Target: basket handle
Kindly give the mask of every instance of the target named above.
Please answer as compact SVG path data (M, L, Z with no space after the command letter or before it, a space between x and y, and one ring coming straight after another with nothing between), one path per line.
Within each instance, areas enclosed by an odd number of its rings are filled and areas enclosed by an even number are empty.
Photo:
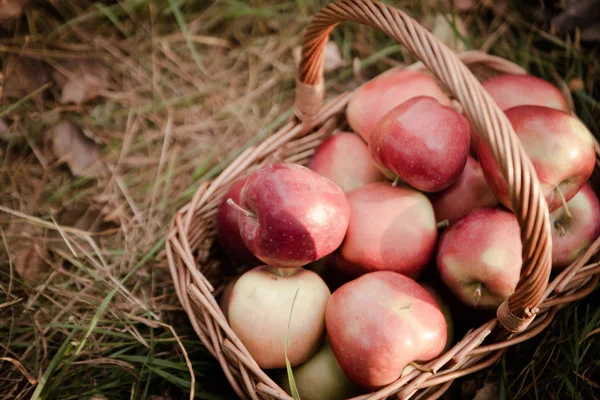
M521 228L521 237L523 245L523 264L520 281L514 294L496 311L499 321L509 333L523 331L532 321L548 283L551 270L551 235L548 209L539 184L534 168L506 116L485 91L479 82L453 52L414 20L402 12L375 0L342 0L328 5L314 16L307 28L302 48L302 56L297 77L296 96L294 105L296 116L301 120L309 120L322 106L324 94L323 54L330 32L338 23L347 21L360 23L378 29L392 37L407 48L411 54L424 63L462 105L468 118L488 145L510 188L511 203Z

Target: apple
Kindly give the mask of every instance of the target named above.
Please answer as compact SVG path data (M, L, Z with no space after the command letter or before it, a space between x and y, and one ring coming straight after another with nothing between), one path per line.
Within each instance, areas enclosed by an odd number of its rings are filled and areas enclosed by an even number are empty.
M437 237L437 228L433 208L426 196L414 189L407 186L394 187L389 183L380 182L369 184L351 191L347 195L351 210L351 217L345 239L336 255L336 263L340 269L353 276L357 276L371 271L386 270L398 272L415 279L419 276L434 253Z
M228 311L230 326L262 369L285 368L285 346L291 312L291 324L289 330L289 345L287 349L287 356L293 367L306 361L315 353L322 341L324 334L324 320L326 306L331 293L323 281L316 273L301 268L293 271L291 275L276 275L283 270L275 270L267 266L259 266L242 275L234 286L230 299ZM292 303L297 292L297 296L292 311Z
M351 381L364 389L374 389L388 384L399 378L405 367L412 362L424 362L432 359L441 353L447 341L447 325L438 305L431 295L417 283L408 277L389 271L379 271L367 274L342 286L332 294L326 308L326 328L332 350L342 370Z
M552 264L554 269L561 269L569 265L573 262L597 239L600 234L600 203L590 184L586 183L581 189L567 204L567 208L560 208L550 214L550 218L552 225Z
M238 275L233 278L229 280L223 289L219 303L219 305L226 319L228 319L228 314L229 304L234 287L238 280L241 275Z
M356 134L345 132L341 132L328 138L317 148L315 153L308 166L311 170L315 171L336 183L346 192L372 182L382 181L384 177L371 159L368 147L362 139Z
M438 270L443 281L461 301L468 305L485 309L498 308L515 290L519 280L522 263L522 245L520 237L520 227L514 214L498 208L487 207L478 209L473 211L448 228L441 236L437 256Z
M436 220L439 222L446 220L451 224L458 220L474 209L482 207L498 205L498 201L488 185L483 174L480 164L472 157L469 156L463 172L459 177L456 183L445 190L441 192L432 194L429 197L435 212Z
M523 74L506 74L493 77L485 81L482 85L496 103L503 111L513 107L525 105L532 105L546 107L566 112L570 112L570 107L564 95L554 86L548 82L540 78L531 75Z
M333 354L328 340L325 341L317 353L305 363L293 368L293 374L299 396L303 400L337 400L349 398L359 394L359 389L345 376ZM289 383L288 374L283 372L280 381L280 385L287 393L291 393Z
M240 204L236 206L242 211L239 217L239 226L243 242L254 255L268 265L280 268L297 268L330 254L340 245L346 232L350 216L350 208L343 190L330 180L309 169L296 164L284 163L277 163L264 166L250 175L240 195Z
M593 136L580 120L567 113L550 108L535 106L519 106L507 110L506 114L534 167L544 196L550 212L556 210L575 195L592 174L595 164L595 149ZM508 208L511 209L509 189L503 175L486 144L482 141L479 145L478 152L478 157L486 179L499 201Z
M240 193L246 182L246 177L232 184L218 207L216 219L216 236L221 246L226 252L230 256L238 261L246 264L250 266L255 266L261 263L244 244L240 234L239 223L239 211L231 206L226 202L230 199L236 203L240 203Z
M367 82L355 91L347 106L346 113L347 120L353 131L359 134L368 142L371 133L381 118L395 107L416 96L430 96L436 99L443 105L450 106L452 103L450 98L445 94L437 83L432 77L421 72L398 68L391 69Z
M566 112L570 112L570 107L565 97L556 87L544 80L534 76L525 74L506 74L494 77L484 82L482 85L496 103L503 111L513 107L524 105L534 105L556 109ZM476 132L475 128L471 126L471 154L476 154L480 139Z
M375 163L382 167L387 176L397 176L406 183L424 192L437 192L445 189L457 181L466 164L469 150L469 121L451 107L440 104L435 98L424 96L417 96L392 109L378 122L369 139L369 147Z
M443 298L441 294L437 291L430 285L426 283L420 282L418 283L433 297L437 304L445 319L446 324L447 328L447 338L444 350L445 351L449 349L453 346L454 342L454 324L451 310L449 305L447 301Z

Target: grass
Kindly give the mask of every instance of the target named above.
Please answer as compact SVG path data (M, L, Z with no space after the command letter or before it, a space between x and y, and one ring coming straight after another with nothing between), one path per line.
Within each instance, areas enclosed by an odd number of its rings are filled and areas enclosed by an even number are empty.
M42 61L49 82L35 86L18 98L3 96L0 113L9 130L0 134L0 333L0 397L7 398L67 399L71 398L148 399L189 397L193 367L195 399L234 398L217 364L202 347L176 301L162 248L171 215L190 199L199 184L214 177L245 148L269 135L291 115L295 72L292 50L300 45L302 30L324 0L227 0L211 1L173 0L73 1L32 1L19 19L0 23L0 53L4 63L9 54L22 54ZM461 396L486 380L498 383L504 398L593 398L598 389L600 334L598 292L561 312L546 333L508 352L494 368L453 385ZM460 16L470 29L460 37L467 48L486 50L516 62L562 88L577 88L570 92L578 114L597 136L599 132L598 86L600 70L597 44L583 45L573 38L553 35L546 25L535 21L528 6L502 2L476 2L474 8ZM355 77L368 78L398 63L414 61L406 51L384 35L366 27L342 24L332 34L349 66L326 74L328 94L354 88L359 82ZM75 121L101 150L104 170L92 178L76 177L54 157L46 132L64 117ZM60 87L53 82L52 72L69 59L97 60L109 68L109 83L96 99L82 105L60 105ZM388 1L420 19L441 9L439 2L410 0ZM350 66L352 59L358 60L359 71ZM37 266L44 271L37 277L34 273Z

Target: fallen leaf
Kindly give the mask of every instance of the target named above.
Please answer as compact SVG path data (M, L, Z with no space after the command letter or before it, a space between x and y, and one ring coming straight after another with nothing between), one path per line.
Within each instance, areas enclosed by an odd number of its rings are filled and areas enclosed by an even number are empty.
M22 56L16 56L11 54L4 60L2 74L4 80L2 88L2 96L8 98L15 98L19 99L39 88L48 82L48 77L43 64L38 60ZM35 99L41 99L41 93L37 93Z
M52 144L52 151L59 161L67 164L73 175L92 178L97 176L102 171L101 154L99 145L86 136L73 122L66 120L62 120L47 133Z
M0 21L4 21L18 17L23 13L23 9L27 2L27 0L0 0Z
M72 103L78 105L96 98L100 92L108 87L109 70L105 65L98 61L92 60L70 60L54 70L53 77L62 90L60 102L64 104Z
M329 72L344 66L348 65L348 63L342 59L341 52L336 42L330 41L325 45L323 67L325 72ZM302 47L298 46L293 49L293 57L296 65L299 65L301 58L301 48Z
M28 283L41 282L49 272L50 268L44 259L47 255L47 250L34 243L28 243L21 247L16 251L12 260L15 272L21 276L24 281Z
M496 383L488 382L477 391L473 400L497 400L499 397L498 390L498 386Z
M439 39L451 49L458 52L467 50L462 38L466 38L468 34L465 24L459 16L447 14L436 14L425 19L423 23L431 32L435 36Z

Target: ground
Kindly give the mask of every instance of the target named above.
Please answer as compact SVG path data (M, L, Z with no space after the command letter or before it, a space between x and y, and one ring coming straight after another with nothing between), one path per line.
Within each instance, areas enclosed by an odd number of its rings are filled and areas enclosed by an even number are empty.
M234 398L216 362L205 352L179 307L173 291L163 249L165 233L173 213L190 200L198 185L215 177L244 147L263 139L291 115L296 68L293 54L301 42L303 28L324 0L207 0L33 1L3 0L0 5L2 76L2 106L0 114L0 396L17 399L122 398L188 398L190 384L189 357L196 380L196 398ZM510 59L557 85L571 97L580 118L598 135L600 65L597 42L585 28L563 33L551 27L546 17L560 11L547 5L517 6L507 1L454 1L458 11L437 18L451 28L437 31L454 48L479 49ZM453 395L469 399L488 381L487 390L498 390L500 398L594 398L600 390L599 291L561 311L549 329L531 341L512 349L490 370L455 384ZM343 24L332 35L341 57L332 52L332 69L326 76L330 94L354 88L362 81L394 65L413 61L404 48L370 28ZM387 0L430 27L439 11L452 11L446 1Z

